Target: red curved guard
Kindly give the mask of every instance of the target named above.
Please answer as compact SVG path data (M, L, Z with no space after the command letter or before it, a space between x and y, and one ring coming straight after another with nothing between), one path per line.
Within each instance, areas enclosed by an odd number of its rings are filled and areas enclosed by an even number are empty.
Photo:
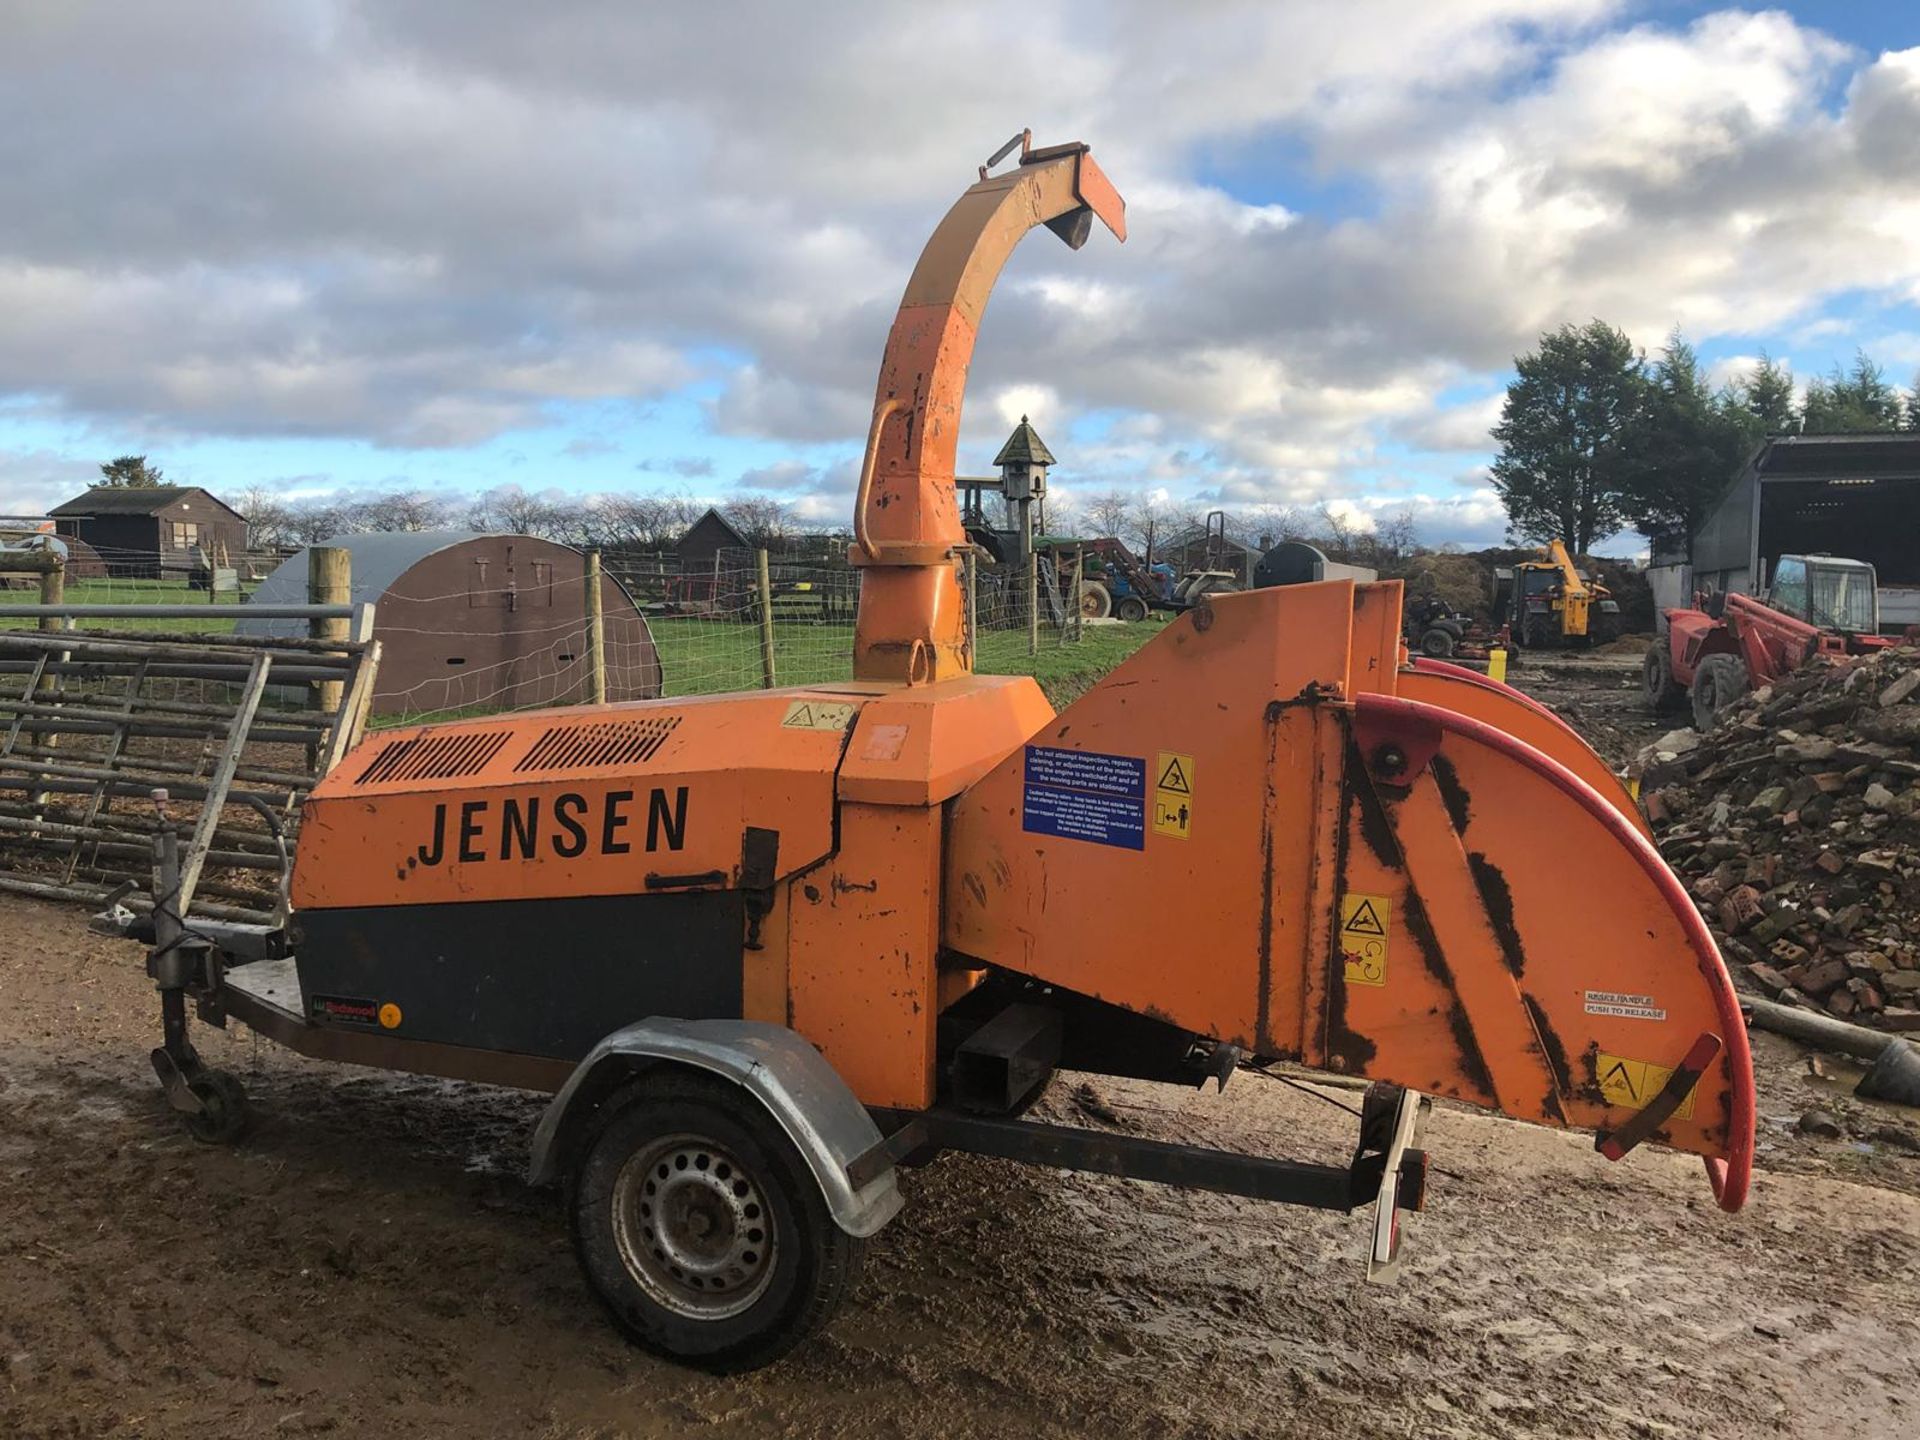
M1634 856L1676 916L1694 952L1697 965L1712 994L1716 1015L1722 1026L1729 1072L1731 1105L1726 1157L1703 1157L1716 1200L1729 1213L1740 1210L1748 1197L1754 1150L1756 1106L1750 1046L1745 1021L1725 963L1694 903L1651 843L1589 785L1555 761L1492 726L1435 706L1387 695L1363 694L1354 697L1356 718L1391 725L1422 721L1486 746L1542 776L1583 807Z
M1506 695L1543 716L1565 725L1565 721L1557 712L1510 684L1494 680L1488 675L1464 666L1419 655L1410 661L1410 667L1422 671L1445 674Z

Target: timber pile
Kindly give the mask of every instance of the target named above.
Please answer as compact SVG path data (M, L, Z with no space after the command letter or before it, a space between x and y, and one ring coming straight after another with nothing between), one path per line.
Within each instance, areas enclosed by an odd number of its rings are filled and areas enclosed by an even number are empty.
M1638 760L1644 802L1663 854L1690 889L1737 978L1778 1000L1893 1031L1920 1031L1920 729L1920 650L1905 645L1868 657L1818 661L1741 701L1708 736L1677 730L1649 747Z

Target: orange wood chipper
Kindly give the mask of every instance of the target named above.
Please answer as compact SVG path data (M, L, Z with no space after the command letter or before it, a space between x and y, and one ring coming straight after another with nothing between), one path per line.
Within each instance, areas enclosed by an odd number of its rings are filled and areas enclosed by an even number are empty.
M887 341L855 504L854 562L864 572L850 683L548 711L375 733L307 801L284 928L248 928L174 913L163 835L153 917L122 926L149 943L165 1032L153 1061L173 1104L203 1139L231 1139L245 1120L245 1094L193 1051L185 1002L317 1057L554 1092L533 1140L532 1176L561 1182L588 1282L633 1339L719 1371L767 1363L825 1320L851 1283L863 1244L901 1208L895 1169L953 1149L1372 1215L1368 1272L1392 1274L1403 1216L1425 1198L1426 1159L1413 1143L1425 1096L1445 1097L1541 1124L1590 1130L1613 1160L1645 1140L1701 1154L1722 1207L1743 1204L1753 1149L1754 1095L1743 1021L1719 953L1613 774L1556 716L1480 676L1403 658L1399 583L1322 582L1215 596L1185 613L1058 715L1031 679L973 673L953 475L968 361L991 285L1018 240L1041 224L1078 249L1096 220L1124 240L1124 203L1082 144L1032 149L1022 136L1018 161L967 189L924 248ZM1282 1063L1369 1080L1350 1164L1301 1163L1035 1122L1026 1109L1059 1067L1194 1086Z

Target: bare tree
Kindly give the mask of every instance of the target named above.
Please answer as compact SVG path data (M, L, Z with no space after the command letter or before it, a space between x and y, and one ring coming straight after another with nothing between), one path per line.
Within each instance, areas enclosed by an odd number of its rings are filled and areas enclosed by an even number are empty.
M529 492L516 485L508 484L488 490L474 500L468 514L468 522L475 530L545 536L563 520L561 497L551 492Z
M1362 533L1346 512L1329 502L1322 502L1315 509L1317 525L1314 537L1331 558L1346 563L1352 562L1356 537Z
M1416 515L1411 506L1406 506L1377 522L1373 538L1377 561L1390 563L1411 556L1418 544Z
M1301 538L1308 528L1300 512L1294 506L1273 502L1262 502L1235 516L1238 537L1265 550L1282 541Z
M593 504L598 513L601 530L607 545L637 551L657 551L671 548L698 516L701 508L687 495L636 494L608 494L595 497Z
M283 543L298 546L318 544L336 536L353 532L350 509L331 501L315 499L286 506L282 527Z
M288 534L292 515L289 507L265 486L253 486L239 493L232 501L233 506L249 523L249 546L257 548L273 548L293 543Z
M1133 499L1126 491L1111 489L1089 497L1079 506L1079 512L1085 519L1093 534L1100 536L1123 536L1135 508Z
M376 532L419 532L445 528L454 521L456 506L447 499L420 490L400 490L370 496L356 503L354 520L357 529Z
M765 496L747 496L726 505L723 512L726 518L753 547L775 549L796 534L799 528L794 520L789 506L782 502Z

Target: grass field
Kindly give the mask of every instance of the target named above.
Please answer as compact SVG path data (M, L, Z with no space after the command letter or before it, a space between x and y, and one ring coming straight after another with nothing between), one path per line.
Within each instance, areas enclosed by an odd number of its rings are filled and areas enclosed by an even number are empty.
M211 603L205 590L190 590L185 579L94 579L70 581L65 588L65 600L75 604L184 604L206 609L207 616L178 619L80 619L75 622L79 629L145 629L171 633L231 633L242 596L233 594L220 595L218 604ZM0 603L19 604L39 603L38 587L0 590ZM37 622L27 619L0 619L0 629L32 628Z
M1159 632L1164 622L1154 619L1143 623L1089 626L1078 644L1061 645L1056 636L1042 634L1037 655L1028 656L1024 631L991 631L980 638L976 665L981 673L1033 675L1056 705L1065 704ZM683 617L654 617L650 623L663 666L666 696L721 693L759 687L763 681L759 630L750 624ZM851 679L852 626L848 625L794 625L775 626L775 682L782 686L826 683Z

